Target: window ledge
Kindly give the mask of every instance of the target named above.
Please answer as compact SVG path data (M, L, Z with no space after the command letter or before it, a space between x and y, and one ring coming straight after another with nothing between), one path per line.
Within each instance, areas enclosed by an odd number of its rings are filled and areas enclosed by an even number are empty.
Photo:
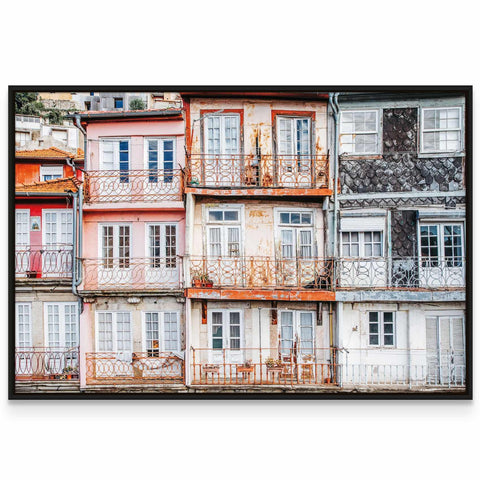
M431 152L425 153L419 152L417 156L419 157L417 158L439 158L460 157L464 157L466 156L465 152L447 152L429 153Z
M357 154L342 154L339 156L340 160L379 160L383 159L383 155L378 153L376 154L363 154L365 155Z

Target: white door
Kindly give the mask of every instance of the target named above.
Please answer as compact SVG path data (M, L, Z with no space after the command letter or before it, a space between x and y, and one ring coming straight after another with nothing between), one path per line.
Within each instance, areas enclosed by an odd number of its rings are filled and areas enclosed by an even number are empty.
M280 238L281 258L277 278L278 286L296 286L300 287L308 285L315 281L315 260L313 257L314 251L313 228L309 227L280 227Z
M67 277L71 275L73 258L73 211L64 209L62 210L43 210L43 238L42 277Z
M45 346L47 347L46 358L46 367L49 374L57 374L62 373L65 367L70 367L74 368L78 366L78 355L77 348L79 344L79 330L77 308L77 304L72 302L49 303L44 303L45 333Z
M240 155L240 127L239 123L240 119L239 115L210 115L206 118L205 125L205 148L206 156L203 168L203 173L204 181L206 186L242 186L242 173Z
M26 209L15 209L15 229L16 241L15 246L16 250L15 254L16 264L16 275L22 277L26 276L26 273L30 268L30 210Z
M280 351L282 356L286 359L291 359L297 363L303 363L310 360L310 358L314 353L314 318L315 312L293 311L280 311Z
M243 343L243 324L241 311L231 310L213 310L209 312L210 349L210 363L242 363L244 356L242 349Z
M16 360L15 371L17 375L31 375L33 372L33 365L36 360L32 352L32 331L31 308L31 303L16 303L15 307L16 311L16 327L15 331L16 347Z
M419 285L422 287L459 287L465 285L465 280L463 242L463 225L459 223L457 224L428 224L420 225L420 250Z
M114 224L116 225L103 225L99 226L100 232L100 255L101 259L98 271L98 282L99 286L111 286L118 285L124 287L132 284L132 269L130 254L130 225Z
M245 286L245 275L243 269L243 258L240 256L241 250L240 234L241 236L240 226L236 225L216 225L207 227L207 244L208 262L207 269L208 277L213 281L214 285L227 286Z
M276 170L277 174L277 184L281 187L308 187L312 185L313 174L311 152L311 122L309 118L281 117L277 117L277 124L278 138Z
M148 250L147 254L148 260L145 280L148 288L162 287L169 288L179 288L180 272L181 267L178 263L177 252L177 224L151 224L147 226Z
M112 201L124 201L129 200L132 193L132 178L130 171L129 149L130 143L128 139L103 139L101 142L101 159L100 166L102 171L104 171L104 176L96 186L97 191L91 192ZM134 182L136 177L133 177Z
M427 316L426 321L427 363L427 382L434 384L442 384L459 385L464 384L466 379L465 364L465 339L464 320L463 316Z
M134 189L137 194L142 191L150 200L154 199L158 194L158 199L170 199L164 196L170 194L175 195L175 188L172 188L172 183L175 182L174 174L175 154L175 139L152 139L150 138L146 140L146 167L148 170L148 178L146 183L142 176L143 186Z

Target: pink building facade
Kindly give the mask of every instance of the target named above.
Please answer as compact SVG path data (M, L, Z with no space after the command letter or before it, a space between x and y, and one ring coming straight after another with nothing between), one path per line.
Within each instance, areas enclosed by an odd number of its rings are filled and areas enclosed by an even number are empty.
M91 112L79 115L87 137L82 230L83 243L79 249L82 277L77 289L83 300L83 310L80 317L80 377L81 389L106 390L114 385L158 389L158 384L181 385L184 379L185 330L183 292L184 285L185 211L182 195L184 156L184 128L181 113L178 109L134 112Z

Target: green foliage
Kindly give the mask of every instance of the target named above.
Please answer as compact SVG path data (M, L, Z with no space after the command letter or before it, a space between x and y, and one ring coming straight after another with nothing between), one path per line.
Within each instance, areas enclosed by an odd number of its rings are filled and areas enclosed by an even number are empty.
M48 111L47 117L49 121L50 124L61 125L63 124L63 120L64 118L61 112L61 111L52 109Z
M15 92L15 111L17 114L34 115L40 115L43 110L44 110L44 106L42 102L38 100L38 93L34 92Z
M141 110L145 109L145 102L142 100L138 98L135 98L130 101L129 106L130 110Z

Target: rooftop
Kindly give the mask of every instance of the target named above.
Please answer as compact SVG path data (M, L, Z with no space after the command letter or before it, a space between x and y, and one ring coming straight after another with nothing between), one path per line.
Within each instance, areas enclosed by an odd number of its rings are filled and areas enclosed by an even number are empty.
M56 147L51 147L47 149L23 150L18 150L14 153L16 158L41 159L63 159L70 158L79 160L84 158L84 153L82 149L78 148L76 154L66 151L60 149Z
M76 192L81 182L74 177L69 177L65 178L55 179L41 182L35 182L31 184L17 184L15 187L15 192L18 193L65 193L69 191Z

